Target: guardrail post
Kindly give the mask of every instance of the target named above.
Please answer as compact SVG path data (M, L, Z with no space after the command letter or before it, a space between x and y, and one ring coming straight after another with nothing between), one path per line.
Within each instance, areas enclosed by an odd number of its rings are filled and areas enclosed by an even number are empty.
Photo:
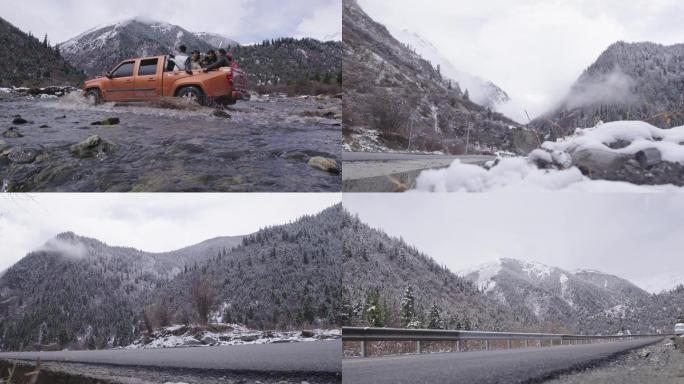
M528 348L529 348L529 339L526 339L525 342L525 347Z
M456 343L456 348L458 352L461 352L461 344L460 340L457 340Z
M507 340L507 347L508 349L512 349L512 342L509 338L509 340Z
M417 342L417 354L421 354L422 352L422 347L421 342L419 339Z
M541 339L537 340L539 341L539 347L541 348L543 345L543 340Z
M490 342L489 340L485 340L485 348L486 350L490 350Z
M365 341L361 341L361 357L365 357L364 358L368 356L367 346L367 342Z

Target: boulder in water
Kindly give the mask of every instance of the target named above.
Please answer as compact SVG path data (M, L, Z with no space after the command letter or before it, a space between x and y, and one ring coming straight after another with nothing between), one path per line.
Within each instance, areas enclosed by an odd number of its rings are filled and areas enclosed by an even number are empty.
M233 117L225 111L219 110L218 109L213 111L212 116L220 118L230 119Z
M75 144L70 147L70 151L75 157L83 158L98 157L116 150L116 145L104 140L97 135L93 135L79 143Z
M309 159L308 165L312 167L319 169L330 173L337 174L341 173L337 163L334 159L327 158L320 156L316 156Z
M23 134L20 133L19 130L13 127L11 127L4 132L3 132L2 136L8 138L19 138L23 137Z
M120 123L120 119L118 117L115 117L111 118L107 118L101 121L97 121L90 124L92 125L105 125L103 126L117 125Z

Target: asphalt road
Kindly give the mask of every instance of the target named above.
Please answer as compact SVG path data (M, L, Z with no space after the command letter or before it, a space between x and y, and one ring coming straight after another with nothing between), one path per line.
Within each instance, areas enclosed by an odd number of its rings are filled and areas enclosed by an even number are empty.
M396 192L414 188L416 179L423 170L445 168L458 158L462 163L471 164L483 164L487 161L495 158L493 156L477 155L463 155L459 156L431 154L395 153L347 152L342 152L342 158L343 162L342 177L344 192Z
M342 365L343 383L356 384L370 383L379 384L389 383L396 384L404 383L419 384L465 383L470 384L497 384L537 382L551 378L560 373L587 367L593 364L613 357L628 350L645 346L663 340L659 338L588 345L565 346L474 352L411 355L343 360Z
M120 350L44 352L10 352L0 353L0 359L35 360L39 358L43 361L78 363L177 369L266 372L291 373L339 373L341 369L342 346L340 341L322 341L318 342L284 343L254 345L172 348Z
M461 159L464 163L479 162L483 162L494 158L493 156L479 155L452 155L430 154L400 153L389 153L367 152L342 152L342 161L390 161L413 160L450 160Z

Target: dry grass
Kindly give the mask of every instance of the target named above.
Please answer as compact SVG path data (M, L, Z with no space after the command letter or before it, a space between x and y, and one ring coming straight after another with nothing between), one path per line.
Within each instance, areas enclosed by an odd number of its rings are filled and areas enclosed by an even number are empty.
M23 381L22 379L22 375L18 370L16 362L13 364L11 368L8 368L7 377L0 378L0 384L37 384L41 369L41 364L40 360L38 360L35 367L28 372L23 374Z

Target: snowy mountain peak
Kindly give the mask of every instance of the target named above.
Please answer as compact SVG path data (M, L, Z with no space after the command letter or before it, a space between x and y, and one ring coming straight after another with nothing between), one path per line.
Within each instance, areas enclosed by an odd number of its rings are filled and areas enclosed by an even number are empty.
M485 263L475 267L457 272L458 276L466 278L472 281L477 285L478 289L487 292L492 290L496 287L496 283L493 279L499 272L502 267L502 259L491 262Z
M437 47L425 38L404 28L403 30L394 30L390 32L396 39L408 46L425 59L432 63L435 67L439 66L440 72L446 77L456 81L463 91L468 90L471 100L479 104L490 107L494 107L499 104L509 101L508 94L492 82L459 70L453 65L451 61L440 52Z

